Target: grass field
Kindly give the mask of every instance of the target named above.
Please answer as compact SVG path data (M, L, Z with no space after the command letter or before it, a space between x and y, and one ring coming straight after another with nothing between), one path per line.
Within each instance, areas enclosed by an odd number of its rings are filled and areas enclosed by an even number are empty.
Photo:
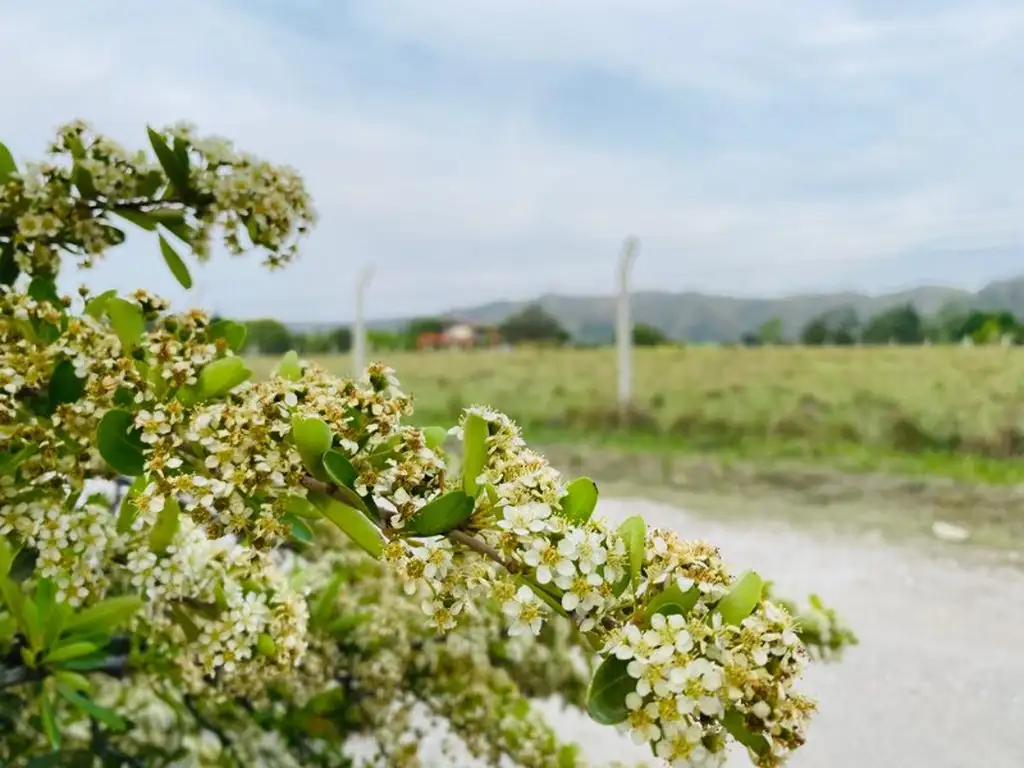
M934 347L895 348L713 348L707 347L640 349L635 352L634 404L623 426L615 404L615 357L612 349L483 351L385 354L378 357L395 368L406 390L415 396L418 422L450 424L464 405L483 402L505 411L520 421L529 436L542 441L571 440L645 450L702 453L749 460L798 460L849 469L948 476L973 482L1024 483L1024 349L993 347ZM315 360L335 373L348 373L350 359L336 356ZM253 360L258 376L272 369L273 359Z

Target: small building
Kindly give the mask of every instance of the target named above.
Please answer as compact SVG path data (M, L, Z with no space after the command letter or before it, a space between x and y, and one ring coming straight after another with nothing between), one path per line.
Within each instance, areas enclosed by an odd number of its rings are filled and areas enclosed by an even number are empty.
M439 333L421 333L416 340L416 350L457 349L484 348L494 348L500 344L500 336L495 328L460 321L454 322Z

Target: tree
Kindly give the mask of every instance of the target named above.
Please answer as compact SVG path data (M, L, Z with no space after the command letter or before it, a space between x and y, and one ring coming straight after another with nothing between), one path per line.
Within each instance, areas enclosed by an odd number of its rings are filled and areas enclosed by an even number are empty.
M0 765L104 765L344 766L346 740L358 735L374 740L388 766L413 765L410 706L448 721L474 752L496 766L503 755L528 766L581 766L574 745L561 744L531 704L531 697L562 692L604 724L622 724L664 758L675 748L719 752L738 739L772 767L800 744L811 708L795 689L805 647L829 655L850 640L835 617L816 600L805 619L778 609L766 584L752 571L734 582L714 547L664 536L635 516L615 526L594 515L597 487L585 477L568 484L524 443L513 421L487 408L468 408L459 419L460 469L444 453L445 428L410 426L411 402L390 369L373 363L359 380L340 379L287 353L271 376L255 381L241 356L245 327L195 310L175 315L151 292L83 294L84 308L57 293L62 258L87 267L126 239L122 219L160 237L154 245L182 285L190 283L188 262L209 252L214 236L233 253L258 252L271 267L286 266L315 218L301 177L181 127L149 132L156 159L128 153L78 122L60 130L47 162L19 173L6 147L0 145L0 314L0 412L5 413L0 470ZM649 654L702 680L700 719L688 720L682 744L671 736L678 721L677 692L636 682L627 662ZM730 658L744 660L736 688L707 684ZM114 504L94 484L120 477L131 485ZM637 703L651 717L647 728L628 718ZM597 670L573 671L577 653Z
M499 326L499 331L503 339L510 344L517 344L526 342L562 344L569 340L570 336L554 316L548 313L539 304L531 304L519 312L505 319Z
M800 339L802 344L810 346L819 346L828 343L830 339L830 330L824 318L820 316L813 319L801 330Z
M279 355L288 351L293 345L292 335L284 324L277 320L267 318L246 322L247 330L246 341L247 347L258 354Z
M340 353L348 353L352 347L352 333L350 328L346 326L340 326L331 332L332 342L334 350Z
M647 347L660 346L669 343L667 336L658 328L649 324L637 323L633 326L632 339L634 345L641 347Z
M784 342L782 322L781 318L773 317L768 320L759 328L757 336L760 344L767 345L778 345Z
M919 344L924 340L925 332L924 322L915 308L910 304L905 304L882 312L870 318L864 327L862 334L862 340L868 344L886 344L890 343L907 344Z

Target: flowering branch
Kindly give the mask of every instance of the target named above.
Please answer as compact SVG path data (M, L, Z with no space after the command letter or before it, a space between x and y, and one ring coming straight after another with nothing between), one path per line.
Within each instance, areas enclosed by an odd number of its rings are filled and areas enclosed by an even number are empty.
M84 292L82 312L57 293L55 279L63 253L77 254L85 267L126 235L111 223L119 218L155 234L163 260L184 287L192 284L188 267L170 237L202 261L217 230L229 251L261 250L270 266L286 265L315 214L297 174L236 152L224 141L199 138L186 126L150 134L155 164L76 124L62 129L51 151L56 161L18 171L0 144L0 485L0 652L24 652L24 667L0 670L0 686L26 698L17 722L3 720L0 761L89 743L74 726L101 722L111 734L131 730L117 749L141 755L139 744L167 742L170 755L207 727L194 702L231 713L216 735L238 763L259 764L300 754L304 763L330 765L349 733L368 728L393 747L388 760L405 760L409 725L400 717L418 700L447 715L478 755L514 751L521 763L549 768L582 765L532 713L514 677L551 642L549 667L567 668L570 650L594 647L600 663L589 682L585 704L594 720L621 727L673 765L721 765L729 743L739 742L761 766L775 766L802 743L813 704L795 689L810 643L838 652L851 640L819 603L813 632L772 598L756 573L733 578L713 546L649 527L637 516L615 528L595 515L597 488L586 478L569 483L528 447L510 419L486 408L468 408L453 434L463 442L461 471L453 471L442 448L445 431L407 425L413 407L391 370L374 363L359 380L339 379L288 354L272 377L255 382L242 357L246 327L195 310L171 315L165 301L142 290L125 297ZM91 479L119 474L134 480L115 511L86 488ZM555 614L569 618L580 639L569 641L545 624ZM103 657L115 630L129 637L124 657ZM197 722L165 721L184 706ZM125 673L120 680L79 674L96 670ZM445 633L460 635L464 643L438 641Z

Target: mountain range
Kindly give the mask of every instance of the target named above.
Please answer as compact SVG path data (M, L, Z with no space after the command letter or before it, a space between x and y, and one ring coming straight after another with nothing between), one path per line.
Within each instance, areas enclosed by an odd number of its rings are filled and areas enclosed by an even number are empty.
M818 315L835 310L853 309L862 320L881 311L910 302L922 314L931 315L944 307L955 306L960 309L1007 310L1018 316L1024 316L1024 276L993 282L975 292L960 288L940 286L921 286L898 292L876 295L853 292L803 294L777 298L742 298L693 292L674 293L638 290L632 297L633 321L656 326L671 338L695 342L737 341L744 333L753 332L773 317L780 317L786 337L795 336L806 323ZM496 324L530 304L538 304L557 319L579 341L597 343L610 340L613 335L616 300L614 296L575 296L547 294L532 301L499 301L447 311L441 316L482 324ZM368 322L368 327L383 330L396 330L408 322L409 318Z

